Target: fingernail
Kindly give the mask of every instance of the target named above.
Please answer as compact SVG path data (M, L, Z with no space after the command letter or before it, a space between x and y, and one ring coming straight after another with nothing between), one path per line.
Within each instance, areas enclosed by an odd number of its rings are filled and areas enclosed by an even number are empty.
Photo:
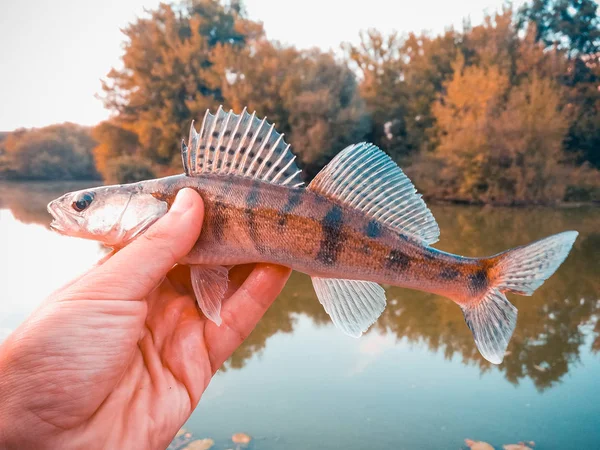
M193 197L192 199L193 194L191 189L185 188L178 192L171 208L171 211L177 213L182 213L191 208L193 204Z

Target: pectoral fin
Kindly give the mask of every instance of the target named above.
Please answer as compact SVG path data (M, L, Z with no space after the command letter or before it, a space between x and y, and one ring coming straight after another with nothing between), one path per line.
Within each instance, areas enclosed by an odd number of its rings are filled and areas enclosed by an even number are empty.
M220 314L222 301L227 290L228 282L228 269L222 266L191 265L191 281L198 304L201 310L206 317L218 325L222 324Z
M358 338L374 323L384 310L386 305L385 290L376 283L363 281L312 277L312 282L319 300L335 325L348 335Z

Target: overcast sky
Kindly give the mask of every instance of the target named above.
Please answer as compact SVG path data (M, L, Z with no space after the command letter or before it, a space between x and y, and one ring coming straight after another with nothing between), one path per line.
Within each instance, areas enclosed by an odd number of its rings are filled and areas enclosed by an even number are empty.
M89 125L95 124L108 117L108 113L94 96L101 91L100 80L119 60L122 50L123 36L119 30L149 9L156 8L158 0L105 0L101 1L79 0L1 0L0 5L0 131L7 131L19 127L37 127L59 122L69 121ZM427 30L437 34L450 24L460 28L463 17L470 17L473 24L481 23L484 11L494 12L501 7L503 0L364 0L357 2L350 0L245 0L246 8L250 18L262 21L268 37L302 48L317 46L326 49L337 49L340 43L346 41L357 42L360 29L375 27L387 33L395 29L402 32ZM523 0L516 0L514 4L521 4Z

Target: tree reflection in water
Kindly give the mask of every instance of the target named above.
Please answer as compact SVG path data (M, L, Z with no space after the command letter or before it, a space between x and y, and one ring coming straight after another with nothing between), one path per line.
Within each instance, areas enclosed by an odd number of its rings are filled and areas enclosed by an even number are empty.
M443 250L468 256L485 256L565 230L574 229L581 232L569 257L556 273L532 297L508 296L519 310L517 327L508 349L509 354L498 368L509 382L516 384L525 377L531 379L540 391L547 389L560 381L573 365L578 363L583 346L591 344L591 351L598 354L600 350L600 263L600 209L591 207L563 209L537 208L497 208L433 205L432 210L441 228L441 241L435 246ZM465 324L460 310L452 301L433 295L389 286L387 290L388 307L369 333L390 333L411 343L425 345L429 351L443 353L446 358L459 356L465 364L478 366L481 372L491 371L493 366L481 357L475 347L471 334ZM267 339L277 333L293 333L296 315L304 314L319 326L331 325L329 318L317 300L309 278L295 272L280 296L247 340L226 363L225 370L242 368L250 357L265 348ZM50 218L46 211L47 202L67 191L85 188L89 183L66 183L1 184L0 208L10 208L16 218L27 223L49 224Z

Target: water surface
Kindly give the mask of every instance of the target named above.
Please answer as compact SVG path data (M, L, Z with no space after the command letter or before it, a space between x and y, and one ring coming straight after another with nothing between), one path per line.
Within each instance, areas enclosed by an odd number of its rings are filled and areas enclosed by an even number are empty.
M464 447L464 438L487 441L496 447L524 440L535 440L537 449L600 448L600 208L551 209L547 208L512 209L433 205L432 210L441 228L441 239L436 248L468 256L488 255L571 228L581 232L572 253L555 275L531 297L508 295L519 311L517 327L503 364L495 367L479 356L458 306L438 296L387 286L388 306L378 322L360 339L349 338L335 329L315 297L309 277L294 273L286 288L252 334L215 377L185 428L196 438L212 437L217 449L233 448L231 434L242 431L254 437L252 449L455 449ZM105 252L97 243L60 236L48 230L47 201L67 191L82 188L85 184L1 184L0 189L0 266L3 270L0 297L0 340L26 318L44 296L95 262Z

